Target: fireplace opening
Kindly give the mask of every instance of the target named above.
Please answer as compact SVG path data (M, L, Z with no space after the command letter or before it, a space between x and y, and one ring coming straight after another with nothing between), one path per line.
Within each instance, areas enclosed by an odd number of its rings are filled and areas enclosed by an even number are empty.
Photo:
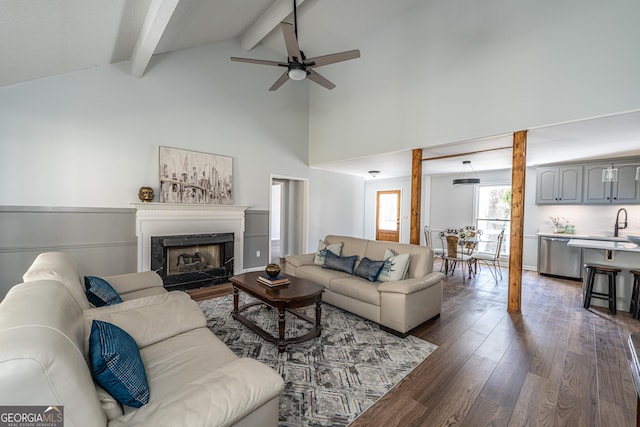
M234 233L217 233L215 234L180 235L151 237L151 269L155 271L162 277L164 285L167 290L184 290L207 286L214 284L226 283L233 274L234 246Z

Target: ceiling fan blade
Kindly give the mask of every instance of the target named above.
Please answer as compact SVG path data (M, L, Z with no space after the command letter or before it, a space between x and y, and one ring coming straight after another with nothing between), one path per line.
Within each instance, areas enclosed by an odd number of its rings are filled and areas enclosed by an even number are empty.
M316 57L305 60L305 64L309 67L317 67L344 61L359 58L360 56L360 51L356 49L356 50L347 51L338 53L321 56Z
M336 85L331 82L313 70L307 70L308 72L307 78L313 81L330 90L336 87Z
M283 33L285 43L288 55L291 58L296 58L297 62L302 62L302 58L297 39L295 32L294 26L290 23L282 22L280 26Z
M274 91L281 87L289 78L288 75L288 70L281 75L281 77L270 87L269 91Z
M242 62L264 65L279 66L288 67L288 64L275 61L263 60L246 58L230 57L231 61Z

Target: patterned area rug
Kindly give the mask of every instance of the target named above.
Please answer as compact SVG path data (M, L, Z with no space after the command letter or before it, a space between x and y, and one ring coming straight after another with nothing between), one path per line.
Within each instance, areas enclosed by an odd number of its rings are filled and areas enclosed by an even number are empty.
M209 328L232 350L239 356L260 360L281 374L286 384L280 403L280 426L345 426L371 406L436 349L436 345L411 336L402 339L380 330L377 324L327 304L322 304L322 333L320 337L301 343L293 344L283 353L279 355L276 345L265 340L231 317L232 305L232 295L199 302L207 319ZM277 310L267 310L263 304L246 309L243 314L272 334L277 335ZM288 313L285 320L287 337L303 335L312 326ZM302 312L315 319L314 307L309 307ZM240 293L241 305L251 301L250 297Z

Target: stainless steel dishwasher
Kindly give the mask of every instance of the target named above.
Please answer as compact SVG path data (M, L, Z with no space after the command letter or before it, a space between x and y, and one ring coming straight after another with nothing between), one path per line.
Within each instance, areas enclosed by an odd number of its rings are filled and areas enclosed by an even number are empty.
M539 236L538 273L576 279L582 279L582 249L575 247L568 247L567 244L571 238L565 237L555 237Z

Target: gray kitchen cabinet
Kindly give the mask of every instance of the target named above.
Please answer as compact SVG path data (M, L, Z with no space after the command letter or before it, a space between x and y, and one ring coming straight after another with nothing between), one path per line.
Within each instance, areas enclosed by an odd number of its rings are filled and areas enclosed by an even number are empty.
M563 166L555 166L541 167L537 168L536 175L537 179L536 196L536 204L582 204L582 165L565 165Z
M640 163L615 164L609 163L607 164L588 164L584 166L584 185L583 204L636 204L640 203L640 181L636 180L636 169L640 167ZM618 169L618 181L610 182L602 182L602 172L611 166Z

